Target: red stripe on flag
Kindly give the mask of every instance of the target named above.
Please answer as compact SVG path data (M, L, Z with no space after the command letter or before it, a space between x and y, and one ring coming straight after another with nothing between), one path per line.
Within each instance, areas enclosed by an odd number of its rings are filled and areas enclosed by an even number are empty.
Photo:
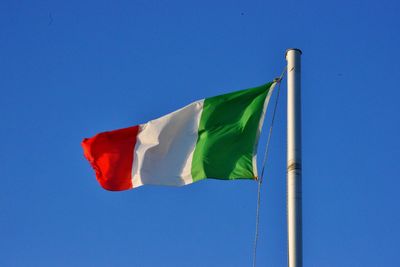
M132 168L134 147L136 143L139 126L135 126L131 127L107 132L100 133L91 138L86 138L82 141L82 145L85 156L95 171L97 179L103 188L112 191L118 191L130 189L132 188L131 176Z

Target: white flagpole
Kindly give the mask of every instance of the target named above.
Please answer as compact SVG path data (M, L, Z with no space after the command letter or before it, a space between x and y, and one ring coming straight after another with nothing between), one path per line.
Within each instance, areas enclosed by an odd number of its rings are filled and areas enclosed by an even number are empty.
M288 237L288 267L302 267L302 179L301 148L301 54L301 50L294 48L286 50L287 70L287 146L287 215Z

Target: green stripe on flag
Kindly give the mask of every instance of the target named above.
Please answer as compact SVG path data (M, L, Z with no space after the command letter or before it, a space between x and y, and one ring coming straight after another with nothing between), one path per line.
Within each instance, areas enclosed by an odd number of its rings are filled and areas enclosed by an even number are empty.
M193 181L197 181L205 178L228 179L254 179L255 175L253 171L253 156L256 152L256 147L258 136L258 130L264 106L265 100L274 83L269 83L261 86L205 99L198 131L198 138L195 149L192 162L192 173Z

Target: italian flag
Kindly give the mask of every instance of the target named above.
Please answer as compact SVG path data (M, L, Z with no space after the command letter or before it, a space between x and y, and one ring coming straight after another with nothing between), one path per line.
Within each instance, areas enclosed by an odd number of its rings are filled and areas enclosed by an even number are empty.
M100 133L91 138L84 139L82 145L85 156L95 171L97 179L103 188L113 191L125 190L138 187L145 184L179 186L189 184L203 179L210 178L227 180L240 179L257 179L257 172L256 157L258 141L265 113L271 94L276 83L272 82L261 86L204 99L192 103L176 111L146 123L122 129Z

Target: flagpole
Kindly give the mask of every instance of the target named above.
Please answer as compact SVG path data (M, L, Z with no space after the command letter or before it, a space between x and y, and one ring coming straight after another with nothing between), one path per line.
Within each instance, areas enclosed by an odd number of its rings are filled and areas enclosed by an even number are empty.
M291 48L286 51L287 69L287 145L287 216L288 238L288 267L302 267L302 179L301 148L301 54L301 50L296 48Z

